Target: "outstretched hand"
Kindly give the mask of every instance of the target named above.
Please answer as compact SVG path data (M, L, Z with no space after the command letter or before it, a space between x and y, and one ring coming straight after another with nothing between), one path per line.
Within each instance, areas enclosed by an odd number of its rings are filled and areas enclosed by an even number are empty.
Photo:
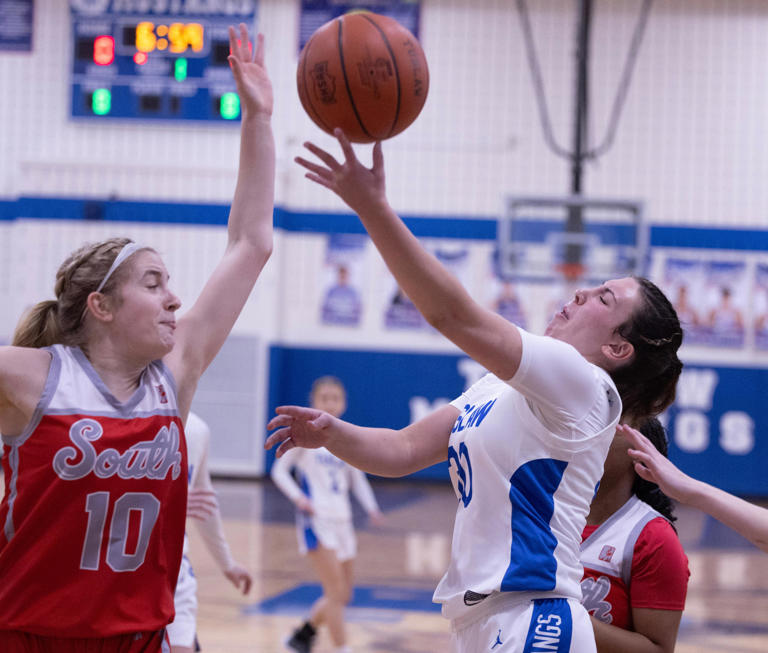
M333 191L354 211L359 215L366 214L388 205L386 197L384 163L381 142L376 142L373 148L373 166L367 169L357 158L350 142L341 129L335 128L334 135L338 141L344 156L343 163L338 162L331 154L310 142L305 142L304 147L317 157L324 165L319 164L300 157L295 157L295 162L307 169L305 177Z
M626 438L631 447L628 451L628 455L633 459L635 471L641 478L657 484L668 497L684 503L690 491L690 487L694 480L676 467L669 459L659 452L650 440L637 430L626 425L619 425L616 430Z
M273 92L271 83L265 67L264 58L265 51L263 34L258 34L256 39L255 50L252 55L247 26L243 23L239 24L239 34L233 26L229 26L230 54L228 58L237 87L238 94L243 107L243 115L255 115L260 113L266 116L271 116L273 109Z
M278 429L267 438L264 445L266 450L278 444L275 457L280 457L286 452L294 447L313 448L319 448L325 446L330 437L329 429L336 418L325 412L315 409L296 406L281 406L276 409L277 416L272 419L267 425L267 430Z
M242 566L238 563L234 563L231 567L224 572L225 577L244 595L248 593L252 585L253 580L251 574Z

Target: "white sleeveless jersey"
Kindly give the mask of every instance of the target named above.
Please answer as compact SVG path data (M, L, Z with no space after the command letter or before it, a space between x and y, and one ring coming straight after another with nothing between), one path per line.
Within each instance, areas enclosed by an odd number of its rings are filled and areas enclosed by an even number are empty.
M621 402L613 382L604 371L586 361L573 347L550 338L532 335L520 330L523 341L523 358L517 374L507 383L488 373L451 404L461 411L449 440L449 470L459 502L454 528L450 566L435 591L433 600L443 604L443 614L450 619L465 616L488 595L498 592L518 592L522 598L581 598L580 583L583 571L579 559L581 535L594 491L602 475L604 461L621 413Z
M365 473L338 458L323 447L314 449L293 448L274 462L271 473L273 480L285 495L294 502L303 494L311 500L315 516L327 519L352 520L352 511L349 495L350 489L367 513L378 511L378 505ZM290 473L291 468L297 468L300 485L296 483Z

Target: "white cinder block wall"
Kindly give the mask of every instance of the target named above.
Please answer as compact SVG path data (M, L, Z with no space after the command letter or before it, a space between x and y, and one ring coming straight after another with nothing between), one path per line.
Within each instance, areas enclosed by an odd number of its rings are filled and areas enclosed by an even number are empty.
M760 0L666 0L654 3L614 147L586 171L586 191L592 195L637 197L646 200L652 222L733 226L764 226L768 205L768 147L768 102L763 63L768 59L768 4ZM495 215L503 193L567 193L569 166L544 146L515 3L511 0L421 0L421 40L430 64L431 86L427 105L415 125L385 146L391 199L401 212L425 215ZM226 202L232 194L237 156L237 129L230 125L73 122L69 117L70 23L68 4L63 0L36 1L33 53L0 53L0 148L0 196L32 194ZM295 0L260 0L258 10L260 27L268 37L267 60L276 91L275 127L279 161L278 204L303 209L339 208L339 202L307 183L292 160L306 138L330 142L302 113L295 87L299 3ZM576 3L571 0L529 0L531 21L539 53L554 130L560 144L570 147ZM592 143L601 138L642 0L602 0L594 3L591 113Z

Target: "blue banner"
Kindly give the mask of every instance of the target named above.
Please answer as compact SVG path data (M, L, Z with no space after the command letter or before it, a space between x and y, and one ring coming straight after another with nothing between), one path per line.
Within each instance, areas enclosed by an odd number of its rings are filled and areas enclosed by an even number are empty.
M32 50L32 40L34 16L34 7L33 0L0 0L0 50L9 51L28 52Z
M300 13L299 36L299 50L300 52L314 32L320 27L331 20L352 10L365 9L395 19L418 39L419 35L419 0L360 0L356 2L347 2L343 0L302 0Z
M314 379L327 373L339 377L347 388L348 410L343 419L362 426L402 428L455 398L485 372L478 364L461 354L432 354L293 348L274 346L270 353L269 415L273 415L275 406L283 404L308 405L309 390ZM762 407L768 383L768 370L686 365L679 383L676 402L663 417L670 439L670 458L690 475L733 493L754 496L768 496L768 477L763 464L768 460L768 439L760 436L768 433L768 417ZM447 466L440 464L413 474L416 478L448 480ZM275 455L268 451L267 469Z
M275 406L289 404L308 405L310 388L315 379L324 375L337 376L346 387L348 408L342 419L361 426L380 427L399 429L421 418L460 395L468 383L483 371L477 364L461 355L379 352L343 350L289 348L276 346L270 349L270 361L269 416L274 415ZM416 473L413 477L433 479L448 479L447 464L439 464ZM274 451L267 454L267 470L274 459Z
M664 415L670 438L670 458L688 474L730 492L742 495L768 496L768 476L764 466L768 458L768 418L763 407L768 381L768 370L686 365L678 385L676 402Z

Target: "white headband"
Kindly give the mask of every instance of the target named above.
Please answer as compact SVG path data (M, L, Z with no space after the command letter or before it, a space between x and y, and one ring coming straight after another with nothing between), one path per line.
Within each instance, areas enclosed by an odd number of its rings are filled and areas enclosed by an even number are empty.
M143 247L134 242L129 242L123 247L115 258L108 271L100 283L95 292L100 292L118 267L130 256Z

